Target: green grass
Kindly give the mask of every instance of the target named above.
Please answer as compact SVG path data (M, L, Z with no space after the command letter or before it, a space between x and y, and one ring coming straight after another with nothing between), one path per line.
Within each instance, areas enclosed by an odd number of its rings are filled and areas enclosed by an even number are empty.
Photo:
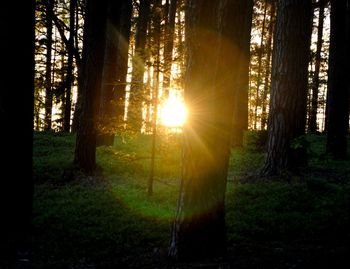
M180 136L164 137L157 143L157 154L153 197L147 197L147 181L149 177L151 138L147 136L127 138L116 138L114 147L100 147L97 151L98 164L102 169L102 176L86 178L82 177L75 181L65 183L62 177L63 171L72 164L74 150L74 136L48 133L34 133L34 172L35 176L34 223L32 268L156 268L163 268L164 261L158 261L153 253L165 252L170 240L171 221L174 216L179 187L180 159ZM266 182L237 180L247 176L254 177L254 172L258 171L263 162L264 154L261 148L249 140L242 149L232 149L227 190L226 208L227 234L229 254L228 262L235 268L310 268L313 264L321 268L341 268L337 266L346 259L350 243L350 199L349 161L337 161L321 158L324 136L311 136L310 140L313 153L310 160L310 167L302 179L288 183L281 181Z

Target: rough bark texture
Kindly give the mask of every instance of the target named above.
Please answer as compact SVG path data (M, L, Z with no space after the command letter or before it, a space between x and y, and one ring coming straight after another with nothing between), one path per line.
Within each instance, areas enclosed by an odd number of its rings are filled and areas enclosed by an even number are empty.
M321 62L321 52L323 40L323 33L324 15L324 11L326 2L324 1L319 1L323 3L320 4L319 12L317 38L317 45L315 59L315 69L312 84L312 95L310 115L309 114L308 131L311 133L316 133L318 128L317 123L318 100L319 88L319 77Z
M103 73L103 80L101 96L101 101L99 113L98 135L97 142L98 145L112 145L114 141L114 136L117 131L119 125L123 122L125 102L125 97L126 79L128 64L128 54L130 31L131 24L132 2L131 0L119 2L111 0L109 2L107 26L107 35Z
M3 52L1 62L4 67L0 73L0 124L1 128L0 135L2 158L0 168L2 172L1 179L2 184L0 198L1 225L0 234L0 268L14 268L21 265L7 263L9 259L19 259L18 251L26 250L31 228L33 193L32 161L33 141L34 68L34 24L35 0L27 0L20 3L13 1L7 1L2 3L0 7L4 27L0 44L0 51Z
M84 76L83 75L84 80L82 96L82 102L79 126L76 137L76 143L74 163L81 169L87 173L91 173L95 170L96 162L96 131L98 107L100 103L100 95L102 75L104 56L106 24L107 8L107 0L88 0L86 4L86 18L84 32L84 45L86 50L86 54L83 60Z
M349 74L349 44L348 39L347 14L347 1L335 1L331 1L331 33L330 42L329 65L328 76L327 117L327 151L336 158L347 158L347 140L346 136L348 131L349 123L349 110L348 106L349 86L348 78Z
M240 29L245 14L240 8L245 1L226 0L220 1L202 0L204 1L188 0L186 11L186 30L187 68L185 78L185 100L190 112L188 120L184 128L184 139L181 189L178 204L177 215L173 225L172 236L169 255L180 260L205 258L225 254L226 246L225 209L225 193L228 163L230 154L233 108L235 93L232 82L238 77L241 63L239 45L241 41L239 31L231 31Z
M293 171L301 164L305 161L302 154L296 155L298 150L292 150L295 139L299 137L305 133L306 109L308 78L308 65L311 34L311 1L299 0L279 0L277 3L277 13L272 65L272 75L270 104L268 130L268 147L266 159L262 174L269 175L280 174L287 171Z

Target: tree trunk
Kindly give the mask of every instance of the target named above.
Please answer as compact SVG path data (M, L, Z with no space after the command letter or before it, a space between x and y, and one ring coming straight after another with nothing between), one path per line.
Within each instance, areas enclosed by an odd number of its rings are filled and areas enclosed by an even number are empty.
M299 137L305 133L306 111L308 80L308 68L309 52L311 36L311 20L312 16L311 1L299 0L277 0L277 13L272 64L272 73L271 92L269 116L268 129L268 144L267 155L262 173L264 175L278 175L288 171L295 171L299 165L305 164L304 152L305 148L297 146L295 139Z
M191 112L184 128L184 140L181 187L176 218L173 225L172 238L169 253L170 257L182 260L205 258L216 256L225 255L226 245L225 210L225 196L227 171L230 154L233 108L236 89L233 86L240 73L240 50L234 44L242 44L240 30L246 14L239 7L244 6L246 1L225 0L221 1L202 0L204 1L188 0L186 14L186 29L187 67L185 79L185 102Z
M107 0L95 1L97 0L87 0L86 7L86 15L84 33L84 44L86 51L85 59L83 59L84 81L82 96L81 112L78 131L76 137L76 144L74 162L80 169L87 173L93 173L96 166L96 134L98 107L100 103L100 96L104 56L107 8Z
M51 130L52 118L52 105L53 101L52 84L52 65L51 61L52 53L52 45L53 23L53 16L54 0L46 0L45 5L46 3L46 32L47 30L46 37L46 64L45 87L45 123L44 130Z
M349 112L348 108L349 84L348 80L349 70L349 47L348 34L349 28L347 16L347 1L337 1L333 0L331 3L331 27L330 46L329 59L328 82L328 91L327 102L328 112L327 145L327 151L336 158L346 159L347 155L347 135L349 124Z
M261 31L261 35L260 44L258 52L258 68L256 92L255 105L255 111L254 116L255 114L254 123L254 130L257 130L258 116L258 108L261 102L260 99L260 89L262 74L261 76L262 70L262 61L264 46L264 41L265 29L267 10L267 4L268 6L267 0L265 0L265 4L264 11L262 26Z
M102 145L111 146L114 142L114 137L119 125L123 122L125 102L125 94L128 57L129 40L131 23L132 1L128 0L121 3L116 1L110 1L107 28L107 40L104 60L103 79L99 117L97 145Z
M312 84L312 91L311 108L309 117L308 130L311 133L316 133L318 128L317 125L318 98L319 90L319 77L321 61L321 52L323 41L323 30L324 16L325 2L320 1L322 2L320 5L319 11L317 39L317 45L315 59L315 69Z
M270 87L271 71L271 64L272 44L273 34L275 22L275 4L276 6L275 2L272 2L271 5L270 15L270 19L268 31L267 49L267 53L265 65L266 70L265 74L264 83L264 88L261 101L262 105L261 124L261 130L265 130L267 127L267 108L268 102L267 98L269 91Z
M247 0L245 1L238 1L240 13L238 17L243 19L241 20L239 30L236 30L237 26L233 24L234 29L232 31L236 32L242 37L240 38L233 36L233 38L238 45L242 53L240 55L239 71L240 75L232 83L236 96L234 102L235 102L233 115L232 134L231 141L233 147L241 147L243 144L244 131L248 129L248 100L249 78L250 47L253 7L253 0ZM235 67L231 65L228 70L230 70Z
M146 41L147 33L147 27L150 15L150 0L140 0L139 16L137 20L135 40L135 54L133 58L132 68L132 76L130 92L129 101L127 120L131 130L136 132L140 132L143 125L142 109L144 98L144 92L143 81L145 66L146 55L145 50Z
M75 11L77 3L76 0L70 0L70 33L69 37L68 56L66 86L65 102L64 113L63 130L66 132L70 132L71 113L72 101L71 94L72 96L72 85L74 81L73 67L74 47L75 25Z
M32 172L33 134L34 75L35 5L35 0L27 0L20 3L16 1L6 1L1 4L0 9L3 22L2 40L0 44L0 51L3 52L1 62L4 67L0 73L0 125L2 129L0 133L0 140L2 144L1 151L3 157L0 164L2 182L0 198L1 226L0 233L0 263L13 268L20 266L18 263L14 264L7 262L29 257L21 256L21 252L28 250L31 230L33 195L33 176Z
M167 98L169 94L169 90L171 79L171 74L172 58L173 54L174 38L175 20L176 14L177 0L171 0L169 9L169 13L167 16L167 21L165 33L165 42L164 53L163 84L163 90L164 98Z

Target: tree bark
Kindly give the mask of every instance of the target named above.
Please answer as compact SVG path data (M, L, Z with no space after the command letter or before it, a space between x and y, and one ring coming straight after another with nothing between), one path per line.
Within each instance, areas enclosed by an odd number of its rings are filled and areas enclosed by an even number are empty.
M268 144L267 155L262 173L264 175L278 175L288 171L296 172L298 165L305 165L304 148L293 145L296 139L305 133L307 92L308 84L308 65L311 36L311 20L312 16L311 1L299 0L277 0L277 13L272 64L272 75L270 105L268 128Z
M239 30L246 18L244 12L239 8L245 5L246 1L227 0L217 1L206 0L200 1L188 0L186 11L186 28L187 68L185 78L185 101L190 112L184 128L184 137L181 187L176 218L173 225L169 257L181 260L192 260L225 255L226 247L225 206L225 196L227 173L230 152L233 110L233 106L236 90L233 86L240 73L241 56L238 44L242 42L242 36Z
M349 93L349 84L348 80L349 68L349 47L348 35L349 27L347 7L347 1L337 1L333 0L331 3L331 27L330 46L329 59L328 82L327 111L328 115L327 120L327 151L336 158L346 159L347 155L347 135L349 124L349 103L348 99Z
M96 135L98 108L100 101L100 96L105 46L106 21L107 13L107 0L103 0L99 1L95 0L87 0L86 7L86 18L84 32L84 45L86 50L86 54L83 60L84 80L82 96L82 100L81 113L79 122L79 126L76 137L76 142L74 162L78 167L80 169L89 174L93 173L96 167Z

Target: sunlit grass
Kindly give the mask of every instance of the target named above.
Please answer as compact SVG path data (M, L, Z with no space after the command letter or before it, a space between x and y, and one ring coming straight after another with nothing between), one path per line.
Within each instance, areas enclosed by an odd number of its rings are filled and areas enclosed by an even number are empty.
M154 268L152 256L155 250L163 249L166 253L170 238L171 223L175 212L179 188L181 134L160 135L157 142L155 179L153 197L147 196L147 182L150 164L151 137L147 135L122 139L117 136L113 147L99 147L97 154L98 165L102 168L102 174L95 178L84 178L70 182L62 182L62 172L72 159L74 151L74 136L48 133L36 133L34 137L34 172L36 178L40 178L35 187L33 234L33 250L35 257L32 268ZM329 174L312 173L302 181L292 183L278 182L240 181L243 176L250 175L260 167L263 161L264 153L261 148L254 148L250 139L242 149L232 149L226 199L226 215L228 246L230 251L234 251L233 259L243 268L280 268L293 267L296 259L300 260L301 265L320 264L325 261L322 257L332 257L341 262L341 253L346 251L350 237L348 229L350 222L350 183L345 177L349 167L348 162L334 166ZM325 167L334 164L332 160L317 160L321 153L323 137L312 137L313 149L319 154L312 158L312 167Z

